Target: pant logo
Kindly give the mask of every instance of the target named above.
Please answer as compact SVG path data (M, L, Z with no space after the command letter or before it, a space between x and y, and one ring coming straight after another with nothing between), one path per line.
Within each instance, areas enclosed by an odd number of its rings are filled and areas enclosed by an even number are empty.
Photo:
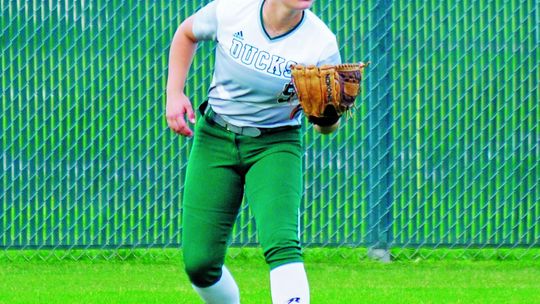
M297 298L293 298L289 299L288 303L286 304L296 303L300 303L300 298L296 297Z

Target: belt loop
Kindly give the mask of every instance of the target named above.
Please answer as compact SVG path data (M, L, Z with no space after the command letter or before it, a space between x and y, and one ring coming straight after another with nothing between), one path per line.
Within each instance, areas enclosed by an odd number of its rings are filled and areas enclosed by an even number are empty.
M215 116L216 115L211 106L211 105L208 104L207 108L206 109L205 116L209 119L213 121Z
M212 109L211 105L209 104L208 100L205 100L199 107L199 111L204 119L208 122L212 124L216 123L215 122L214 119L215 113Z

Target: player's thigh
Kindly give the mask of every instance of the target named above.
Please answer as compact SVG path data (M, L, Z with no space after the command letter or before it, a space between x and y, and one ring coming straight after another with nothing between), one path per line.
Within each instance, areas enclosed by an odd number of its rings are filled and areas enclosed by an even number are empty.
M187 167L182 204L182 244L186 268L202 269L213 263L214 268L222 265L227 245L243 197L243 186L242 179L233 168L233 164L230 161L230 153L226 150L215 149L216 145L223 148L224 144L215 136L210 136L196 130L196 137Z
M243 192L240 178L230 169L219 168L219 169L210 170L208 175L204 174L192 174L187 176L186 179L182 209L183 246L190 248L195 247L200 248L203 252L207 249L222 244L224 245L229 236L237 216L242 199Z

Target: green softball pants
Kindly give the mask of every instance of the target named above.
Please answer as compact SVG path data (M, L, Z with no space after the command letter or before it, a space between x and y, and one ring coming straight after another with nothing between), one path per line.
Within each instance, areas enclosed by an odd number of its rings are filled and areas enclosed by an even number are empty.
M216 124L206 114L205 118L199 118L195 128L194 140L188 163L184 188L183 203L182 245L185 269L192 283L199 287L207 287L213 285L220 279L227 248L231 238L232 229L240 209L244 194L254 216L260 245L262 246L265 259L271 269L284 264L302 261L301 249L299 239L299 209L302 193L302 148L299 128L265 134L255 137L235 134Z

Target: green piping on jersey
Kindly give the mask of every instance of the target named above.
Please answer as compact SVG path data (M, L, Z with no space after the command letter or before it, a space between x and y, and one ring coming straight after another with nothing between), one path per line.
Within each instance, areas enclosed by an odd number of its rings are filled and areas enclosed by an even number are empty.
M266 30L264 25L263 14L263 9L265 1L266 0L263 0L260 6L260 24L262 29L265 34L265 35L270 41L274 41L284 37L292 33L293 32L303 23L304 19L305 12L303 10L301 19L292 29L287 32L282 34L275 37L271 37Z

